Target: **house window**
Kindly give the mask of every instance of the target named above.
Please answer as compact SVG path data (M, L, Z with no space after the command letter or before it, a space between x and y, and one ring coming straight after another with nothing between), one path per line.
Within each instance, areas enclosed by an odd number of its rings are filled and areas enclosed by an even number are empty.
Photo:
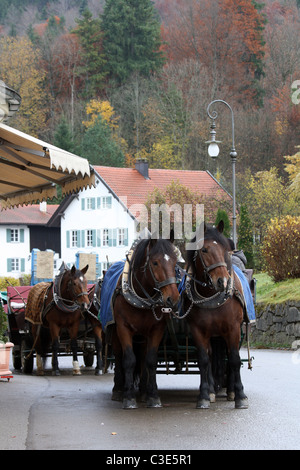
M125 229L123 228L119 229L118 230L118 245L120 246L125 245Z
M73 247L77 247L78 245L78 239L77 232L78 231L74 230L72 231L71 232L71 246Z
M91 210L95 209L95 198L89 198L91 197L87 198L86 199L86 208L87 210Z
M20 263L18 258L12 258L11 261L11 270L12 272L17 271L21 270L20 269Z
M24 229L7 229L6 232L7 234L6 239L7 243L23 243L24 241Z
M102 246L109 246L109 230L107 229L103 229L102 236Z
M111 196L106 196L108 197L103 197L102 200L102 208L105 209L111 209L112 205L112 200Z
M19 230L17 229L11 229L11 242L18 242L19 240Z
M25 270L25 259L23 258L8 258L7 261L7 271L10 272L24 272Z
M86 230L86 245L89 247L94 246L93 239L93 230Z

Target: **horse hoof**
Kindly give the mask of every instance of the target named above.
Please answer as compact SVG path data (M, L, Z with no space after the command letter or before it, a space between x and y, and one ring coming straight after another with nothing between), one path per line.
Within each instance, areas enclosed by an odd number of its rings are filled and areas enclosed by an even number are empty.
M235 399L235 393L233 392L228 392L227 395L227 401L234 401Z
M147 399L147 408L161 408L162 406L161 401L159 397L155 398L151 397Z
M112 393L111 400L114 401L122 401L123 399L123 392L121 391L113 390Z
M248 398L241 398L243 399L239 399L235 401L235 408L238 409L247 409L248 407Z
M61 375L59 370L57 369L58 370L53 370L52 372L52 376L60 376Z
M215 393L210 393L209 395L210 399L210 403L215 403L216 401L216 397Z
M96 376L103 375L103 373L102 369L96 368L95 370L95 374Z
M37 376L44 376L45 374L44 370L37 370Z
M205 399L202 399L198 400L196 408L199 409L209 409L210 407L210 400Z
M137 403L135 399L136 398L131 398L133 399L123 399L123 409L136 409L138 408Z
M73 376L77 375L76 376L82 375L80 369L74 369L73 372Z

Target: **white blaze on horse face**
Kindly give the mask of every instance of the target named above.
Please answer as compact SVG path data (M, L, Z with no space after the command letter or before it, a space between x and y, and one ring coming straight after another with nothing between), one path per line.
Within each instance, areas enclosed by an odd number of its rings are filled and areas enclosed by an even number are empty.
M214 242L212 243L217 245L218 243L216 241L212 241Z
M83 276L80 276L79 279L82 283L84 279L83 280Z
M165 260L167 261L171 260L170 259L169 255L165 254L164 257Z

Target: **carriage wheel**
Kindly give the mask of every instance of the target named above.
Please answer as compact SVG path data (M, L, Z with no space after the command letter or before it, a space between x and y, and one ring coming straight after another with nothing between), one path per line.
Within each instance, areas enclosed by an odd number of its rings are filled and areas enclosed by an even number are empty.
M28 340L24 339L22 339L21 344L21 359L22 369L23 373L27 374L31 374L33 369L33 365L34 357L33 352L28 358L28 355L31 350L31 346Z

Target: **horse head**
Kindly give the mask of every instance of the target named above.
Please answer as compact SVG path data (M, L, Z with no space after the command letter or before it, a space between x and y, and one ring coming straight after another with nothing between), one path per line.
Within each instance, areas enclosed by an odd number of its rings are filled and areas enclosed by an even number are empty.
M174 240L172 232L170 239L160 239L152 238L146 241L145 245L143 266L141 268L149 284L156 291L160 291L163 302L165 307L175 310L179 301L179 297L180 297L177 286L175 269L177 261L177 257L173 243Z
M221 220L216 228L211 227L204 224L204 238L202 239L203 243L200 249L196 250L193 256L193 260L196 272L202 274L209 287L213 288L218 292L226 291L230 278L231 263L229 255L230 247L228 239L223 234L224 226L224 222Z
M74 265L69 272L69 276L67 282L67 290L69 294L70 299L77 303L81 311L85 311L88 307L90 302L88 297L87 280L85 276L89 266L87 264L83 269L77 270Z

